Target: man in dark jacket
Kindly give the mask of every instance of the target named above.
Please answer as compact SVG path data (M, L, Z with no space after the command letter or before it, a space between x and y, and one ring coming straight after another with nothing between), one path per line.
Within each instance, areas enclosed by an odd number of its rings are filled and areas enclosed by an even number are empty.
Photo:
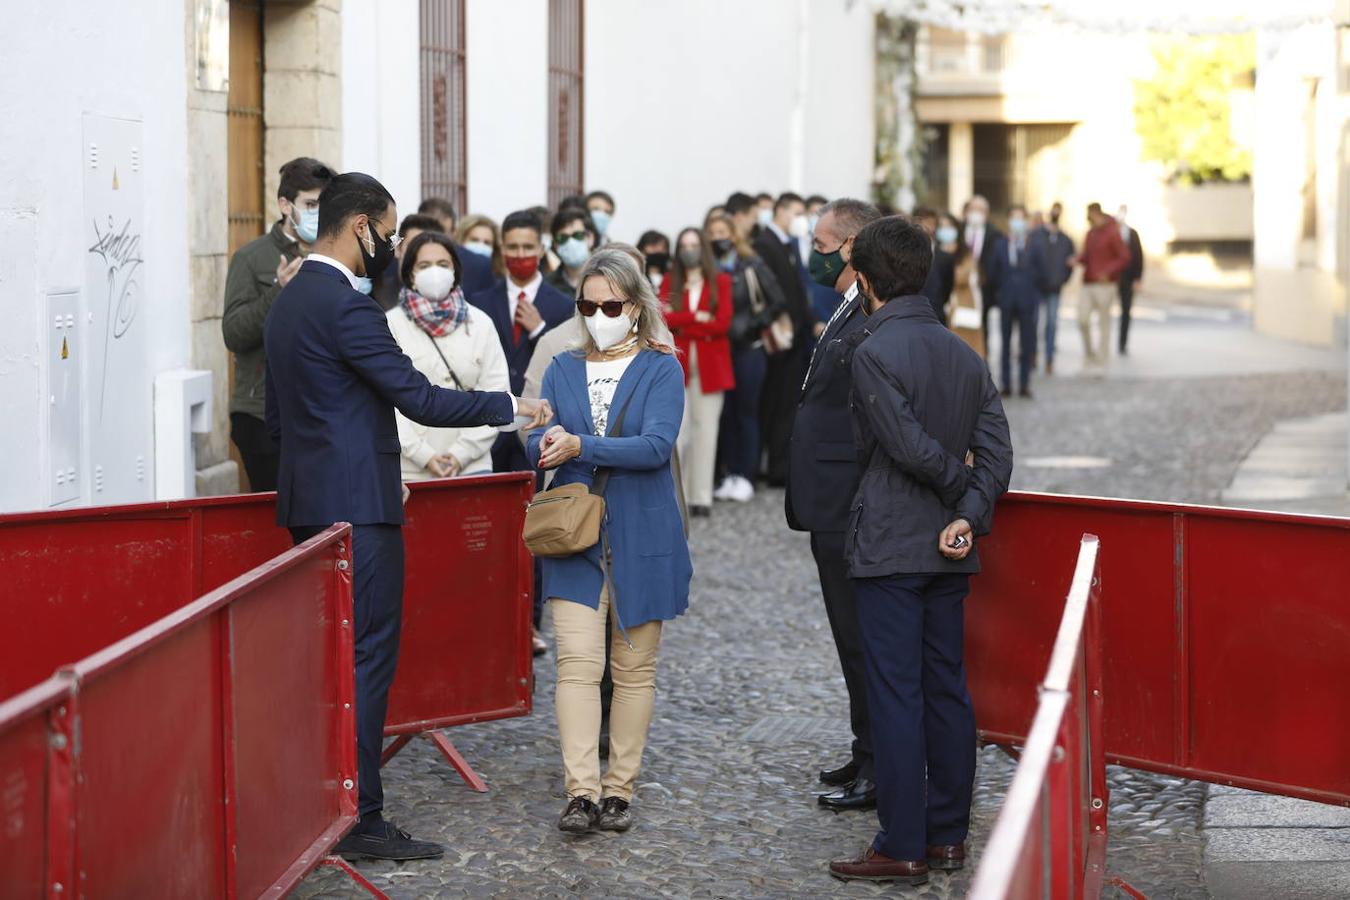
M297 273L312 242L316 239L318 223L318 197L334 173L327 166L312 158L297 158L281 166L277 200L280 217L267 233L242 246L231 258L226 279L222 326L224 344L234 356L233 385L230 400L231 439L240 453L251 491L262 492L276 490L279 450L264 426L265 397L264 378L266 359L264 348L264 323L275 297Z
M1118 286L1121 309L1120 328L1118 347L1120 355L1127 356L1127 346L1131 320L1133 298L1142 276L1144 268L1144 257L1138 232L1127 222L1128 208L1122 204L1117 215L1122 241L1130 253L1130 261L1120 276Z
M1045 224L1032 232L1031 241L1032 250L1043 260L1042 279L1039 288L1043 298L1045 323L1044 327L1045 371L1047 375L1053 374L1058 320L1061 292L1073 273L1073 262L1076 252L1073 240L1059 228L1062 212L1062 205L1056 201L1052 207Z
M862 295L872 311L852 363L854 424L863 476L854 500L846 547L864 643L880 833L860 858L835 860L829 870L837 877L924 883L930 866L959 869L964 861L975 770L975 723L963 666L963 603L970 575L980 571L973 540L989 531L995 501L1008 487L1012 469L1010 437L999 394L983 361L958 337L940 324L922 290L931 261L931 244L924 231L901 217L887 217L864 228L854 241L852 257Z
M821 782L840 788L819 798L820 805L836 810L871 809L875 804L870 727L866 699L862 642L853 592L844 557L844 532L848 519L848 505L859 480L858 457L851 438L851 420L848 409L851 355L865 320L850 260L854 235L881 216L874 205L858 200L840 199L824 206L814 231L811 268L821 282L828 280L831 289L844 293L844 299L824 329L808 367L790 437L786 511L790 528L809 531L825 606L847 687L853 740L851 758L844 766L819 773Z

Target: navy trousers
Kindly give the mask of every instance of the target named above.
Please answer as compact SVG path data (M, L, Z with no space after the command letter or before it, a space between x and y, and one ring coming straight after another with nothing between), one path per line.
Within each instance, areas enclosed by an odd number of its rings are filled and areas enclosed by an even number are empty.
M401 526L382 524L353 526L353 600L359 803L359 814L363 819L382 810L383 796L380 764L389 691L396 671L400 635L404 574L404 549ZM289 529L297 545L326 529L306 526Z
M1004 301L999 305L1002 339L1001 373L1003 389L1009 391L1013 389L1011 369L1014 322L1018 328L1019 359L1018 389L1029 389L1032 369L1036 354L1040 299L1023 298L1012 302Z
M733 351L733 368L736 385L726 396L720 423L719 448L722 465L728 475L738 475L753 483L759 473L761 452L759 419L762 394L767 367L767 357L762 348L753 347Z
M967 575L945 574L937 575L902 575L854 580L867 674L867 698L872 737L880 830L872 846L887 857L904 860L925 860L927 845L957 845L967 838L974 781L976 734L973 707L967 690L963 658L963 603L969 584Z

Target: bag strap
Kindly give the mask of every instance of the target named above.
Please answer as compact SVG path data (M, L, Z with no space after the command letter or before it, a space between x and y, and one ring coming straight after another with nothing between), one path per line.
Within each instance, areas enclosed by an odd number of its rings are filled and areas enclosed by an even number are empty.
M447 358L442 351L434 337L429 333L419 328L418 330L422 332L429 340L444 364L457 390L463 391L467 390L454 371Z
M590 492L598 496L603 496L607 486L612 467L597 468L594 475ZM618 414L617 418L612 421L606 436L613 437L621 436L621 432L624 418L636 393L635 389L625 401Z
M752 264L747 264L744 270L746 279L751 308L757 315L765 306L763 299L763 292L757 275Z

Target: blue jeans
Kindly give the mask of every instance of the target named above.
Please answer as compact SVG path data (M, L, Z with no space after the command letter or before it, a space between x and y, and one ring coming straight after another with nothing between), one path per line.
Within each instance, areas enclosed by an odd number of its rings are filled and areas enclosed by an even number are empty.
M1056 291L1045 295L1043 307L1045 315L1044 334L1047 363L1053 363L1055 352L1055 343L1056 339L1058 314L1060 303L1060 293Z
M975 773L976 725L963 662L963 602L968 592L969 575L937 574L854 579L858 619L862 635L866 673L866 694L871 732L880 830L873 844L878 852L898 860L924 860L927 845L957 845L967 839Z
M761 447L759 421L761 397L767 369L767 356L760 347L733 350L734 389L727 392L719 427L719 453L728 475L741 476L752 482L758 473Z

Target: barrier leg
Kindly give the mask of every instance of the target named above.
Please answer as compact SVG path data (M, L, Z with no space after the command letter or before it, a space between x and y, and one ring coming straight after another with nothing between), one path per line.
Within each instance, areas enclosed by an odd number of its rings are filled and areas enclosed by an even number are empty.
M388 896L374 885L352 866L340 857L336 856L327 856L318 864L322 867L329 867L336 868L344 872L349 878L373 897L379 900L391 900Z
M394 741L383 750L381 758L381 766L385 765L411 741L414 735L407 734L397 735Z
M472 789L481 793L487 792L488 788L486 784L461 755L450 739L437 729L424 733L440 751L449 763Z

